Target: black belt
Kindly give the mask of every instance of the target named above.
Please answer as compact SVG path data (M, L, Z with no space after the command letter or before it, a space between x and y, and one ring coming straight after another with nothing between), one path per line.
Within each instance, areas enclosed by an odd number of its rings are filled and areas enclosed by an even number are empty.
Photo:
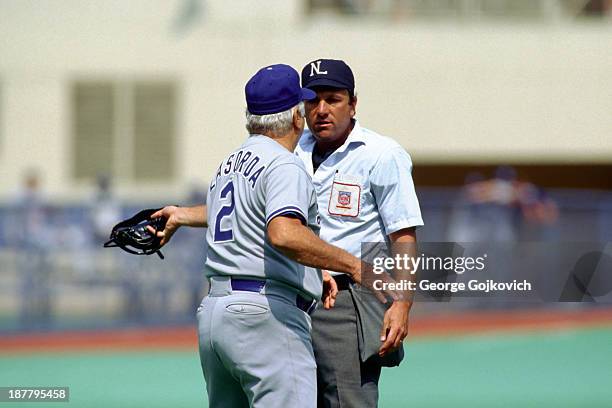
M332 276L336 282L339 291L344 290L348 290L353 282L352 278L349 275L345 274L341 274L339 275L334 275Z
M239 279L231 278L231 284L232 290L254 292L260 293L263 289L267 281L263 280ZM308 314L310 314L314 311L316 304L316 300L309 300L301 295L296 293L296 299L295 303L298 308Z

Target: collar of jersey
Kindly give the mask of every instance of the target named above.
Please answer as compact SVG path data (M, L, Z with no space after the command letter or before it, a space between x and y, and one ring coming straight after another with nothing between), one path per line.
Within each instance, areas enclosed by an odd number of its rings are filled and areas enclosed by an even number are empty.
M282 147L282 145L272 138L265 135L259 134L250 134L246 140L243 144L243 146L248 146L252 144L259 143L272 143L281 147Z

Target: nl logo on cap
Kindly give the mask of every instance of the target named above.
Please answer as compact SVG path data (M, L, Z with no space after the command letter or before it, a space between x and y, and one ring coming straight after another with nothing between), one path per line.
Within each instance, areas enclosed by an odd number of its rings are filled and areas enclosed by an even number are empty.
M315 75L315 73L318 75L325 75L329 72L325 71L322 71L321 68L321 63L322 61L318 60L320 61L313 62L310 64L311 70L310 75L311 77Z

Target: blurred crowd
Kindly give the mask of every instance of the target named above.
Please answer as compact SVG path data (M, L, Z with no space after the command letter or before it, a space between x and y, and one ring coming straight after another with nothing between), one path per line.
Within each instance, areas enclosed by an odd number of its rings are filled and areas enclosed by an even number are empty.
M102 324L154 324L190 321L206 289L202 268L206 250L203 229L183 229L176 234L171 245L163 251L167 259L128 255L117 249L102 248L114 224L144 208L154 208L169 200L164 196L156 203L125 204L113 191L112 179L106 175L97 176L89 199L83 202L59 204L44 193L39 171L31 170L24 175L22 186L10 201L0 204L0 331L64 327L68 315L86 315L75 327L98 327ZM421 242L537 242L584 241L603 242L612 241L612 191L549 191L518 177L515 168L501 165L491 178L477 172L466 175L464 187L441 189L417 187L426 226L418 232ZM195 186L177 204L190 205L206 202L205 186ZM88 315L84 311L93 309L95 313ZM509 272L500 267L498 274Z
M559 218L559 210L556 202L549 197L545 190L529 182L519 180L515 169L509 166L499 166L493 178L488 179L479 173L469 173L465 180L465 185L460 192L460 196L454 204L447 237L449 241L462 242L499 241L534 240L545 240L549 238Z
M123 321L143 321L153 316L166 320L191 316L203 296L205 284L201 269L206 251L203 230L189 229L182 230L176 236L166 262L156 263L145 257L129 256L116 249L103 249L103 243L107 241L114 225L145 207L158 207L160 203L143 203L139 206L124 204L113 191L111 177L101 173L96 179L91 197L83 202L59 204L45 194L39 172L33 168L24 174L22 185L4 205L0 205L0 262L3 266L0 276L0 296L13 298L17 304L16 320L7 324L20 328L53 326L55 299L70 292L79 292L96 297L109 288L119 294L119 305L115 314ZM206 186L194 186L180 203L195 204L206 202ZM182 294L179 305L172 305L173 296L178 290ZM3 327L3 311L0 305L0 331Z

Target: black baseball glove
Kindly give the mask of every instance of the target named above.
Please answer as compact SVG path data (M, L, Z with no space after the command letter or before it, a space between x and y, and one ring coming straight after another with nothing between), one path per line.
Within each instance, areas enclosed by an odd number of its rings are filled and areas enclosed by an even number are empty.
M162 260L164 257L160 250L161 246L161 238L157 237L157 232L164 230L167 220L166 218L162 217L150 220L150 216L160 209L147 209L141 211L132 217L117 224L113 228L108 242L104 243L104 248L114 247L118 247L131 254L140 255L149 255L157 253ZM149 231L148 226L152 226L156 233Z

